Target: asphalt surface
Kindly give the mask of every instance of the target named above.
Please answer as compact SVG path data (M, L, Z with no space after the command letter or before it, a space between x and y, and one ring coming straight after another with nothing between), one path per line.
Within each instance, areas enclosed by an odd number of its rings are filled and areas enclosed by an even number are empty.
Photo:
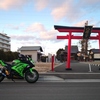
M69 83L63 82L65 83L59 82L51 82L53 83L47 82L38 82L34 84L30 84L25 82L17 82L15 83L3 82L1 83L0 84L0 99L3 100L100 100L100 83L83 83L85 82L81 83L75 83L71 82L73 83Z
M44 73L38 73L40 74L39 79L36 83L32 84L27 83L25 80L21 79L16 79L15 82L10 81L12 80L4 79L0 84L0 96L1 100L100 100L100 73L99 66L95 66L90 64L87 64L83 62L71 62L71 66L72 70L66 70L66 63L64 63L56 67L53 72L51 71Z
M46 73L42 73L41 75L50 76L48 75L53 75L59 77L63 79L100 79L100 65L92 65L94 64L84 62L72 61L71 64L71 66L70 66L72 70L66 70L66 63L63 63L59 65L55 68L53 72L51 71L50 71Z
M62 72L71 73L69 72L78 73L82 73L93 72L98 73L96 72L100 73L100 69L99 71L100 66L94 66L94 65L90 63L91 64L84 62L72 61L70 67L73 69L71 70L66 70L66 65L67 61L66 63L61 63L63 64L58 66L53 70L56 72Z

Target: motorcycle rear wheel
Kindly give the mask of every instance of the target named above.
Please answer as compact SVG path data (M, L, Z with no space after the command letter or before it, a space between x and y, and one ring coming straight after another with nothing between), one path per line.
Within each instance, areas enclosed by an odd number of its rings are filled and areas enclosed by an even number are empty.
M2 75L0 75L0 82L4 80L2 79L6 78Z
M34 69L31 73L30 71L25 72L25 80L29 83L34 83L38 80L39 76L38 72Z

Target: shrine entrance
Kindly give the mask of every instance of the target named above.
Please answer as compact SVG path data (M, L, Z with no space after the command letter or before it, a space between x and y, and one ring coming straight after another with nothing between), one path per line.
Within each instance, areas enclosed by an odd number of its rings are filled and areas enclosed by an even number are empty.
M69 34L65 36L57 36L57 39L68 39L68 48L67 52L68 54L66 60L67 58L66 69L67 70L71 70L72 68L71 69L70 64L71 50L71 39L79 39L88 38L94 40L99 40L99 50L100 48L100 28L97 27L93 28L91 29L93 30L89 29L90 26L88 28L88 32L89 31L92 31L90 32L89 32L88 36L87 34L83 34L83 36L75 36L71 34L74 32L80 33L78 32L84 33L84 28L85 27L74 27L62 26L54 25L55 30L58 30L60 32L68 32ZM91 32L93 33L98 33L98 35L96 36L91 36L90 37ZM87 29L85 30L86 31L87 31Z

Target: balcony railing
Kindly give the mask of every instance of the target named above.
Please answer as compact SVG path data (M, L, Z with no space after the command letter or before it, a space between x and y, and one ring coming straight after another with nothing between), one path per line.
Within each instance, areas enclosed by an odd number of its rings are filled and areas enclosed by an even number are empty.
M10 49L10 46L1 46L0 44L0 48L3 49Z
M10 42L10 38L5 37L1 36L0 35L0 39L5 40Z
M10 43L5 41L0 40L0 43L10 45Z

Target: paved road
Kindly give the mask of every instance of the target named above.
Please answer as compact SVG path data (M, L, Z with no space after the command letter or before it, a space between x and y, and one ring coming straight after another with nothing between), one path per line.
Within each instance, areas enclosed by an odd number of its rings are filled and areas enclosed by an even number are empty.
M9 82L4 82L0 83L0 99L3 100L100 100L100 81L99 83L95 82L91 83L93 82L81 82L83 83L75 82L77 83L73 82L38 82L34 84L30 84L25 82L15 82L17 83Z
M98 70L98 66L95 67L91 65L90 67L89 64L79 63L73 63L71 64L72 70L70 71L66 71L65 68L65 64L61 65L63 66L59 66L54 70L57 72L49 72L45 74L41 74L39 80L34 84L30 84L23 80L16 80L16 82L15 83L10 80L5 79L4 81L0 83L0 99L3 100L100 100L100 70Z

